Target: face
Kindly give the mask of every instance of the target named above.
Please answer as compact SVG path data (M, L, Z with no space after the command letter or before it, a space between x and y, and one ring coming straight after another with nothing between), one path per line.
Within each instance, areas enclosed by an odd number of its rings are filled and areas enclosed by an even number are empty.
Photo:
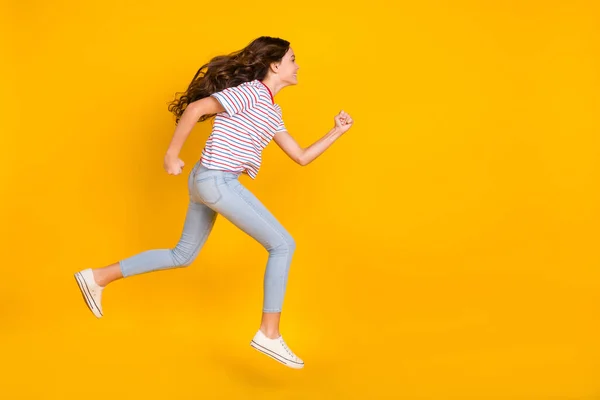
M295 60L295 55L291 46L284 56L279 64L277 71L281 82L285 83L289 85L294 85L298 83L297 74L299 67Z

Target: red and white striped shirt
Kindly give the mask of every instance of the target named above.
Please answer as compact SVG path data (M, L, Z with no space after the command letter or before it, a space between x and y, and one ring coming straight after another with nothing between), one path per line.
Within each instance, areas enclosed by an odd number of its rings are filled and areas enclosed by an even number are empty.
M261 165L263 149L267 146L277 132L286 130L283 120L280 106L274 103L273 95L268 87L258 80L252 80L210 95L219 101L226 111L216 114L211 133L202 152L201 163L205 168L247 173L252 179L256 178Z

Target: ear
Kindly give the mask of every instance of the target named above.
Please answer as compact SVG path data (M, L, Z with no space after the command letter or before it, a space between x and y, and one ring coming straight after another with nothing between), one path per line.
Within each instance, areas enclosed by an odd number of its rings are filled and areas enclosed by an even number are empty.
M270 68L273 73L278 73L278 69L280 64L279 62L273 62L270 64Z

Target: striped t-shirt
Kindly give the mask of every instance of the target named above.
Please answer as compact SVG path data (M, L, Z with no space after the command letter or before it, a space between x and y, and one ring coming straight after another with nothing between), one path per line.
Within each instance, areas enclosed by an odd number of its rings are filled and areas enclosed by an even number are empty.
M262 157L262 151L269 143L277 132L286 130L283 120L280 106L275 103L270 89L259 80L253 80L215 93L211 95L219 101L226 111L216 114L211 133L202 152L201 162L206 168L245 173L255 180L261 165Z

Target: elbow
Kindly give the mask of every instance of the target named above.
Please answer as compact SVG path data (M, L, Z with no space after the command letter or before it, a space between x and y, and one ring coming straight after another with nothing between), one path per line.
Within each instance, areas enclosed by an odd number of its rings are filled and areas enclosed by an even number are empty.
M300 165L301 166L305 166L309 164L310 162L310 161L306 159L304 152L301 152L295 159L296 163Z

